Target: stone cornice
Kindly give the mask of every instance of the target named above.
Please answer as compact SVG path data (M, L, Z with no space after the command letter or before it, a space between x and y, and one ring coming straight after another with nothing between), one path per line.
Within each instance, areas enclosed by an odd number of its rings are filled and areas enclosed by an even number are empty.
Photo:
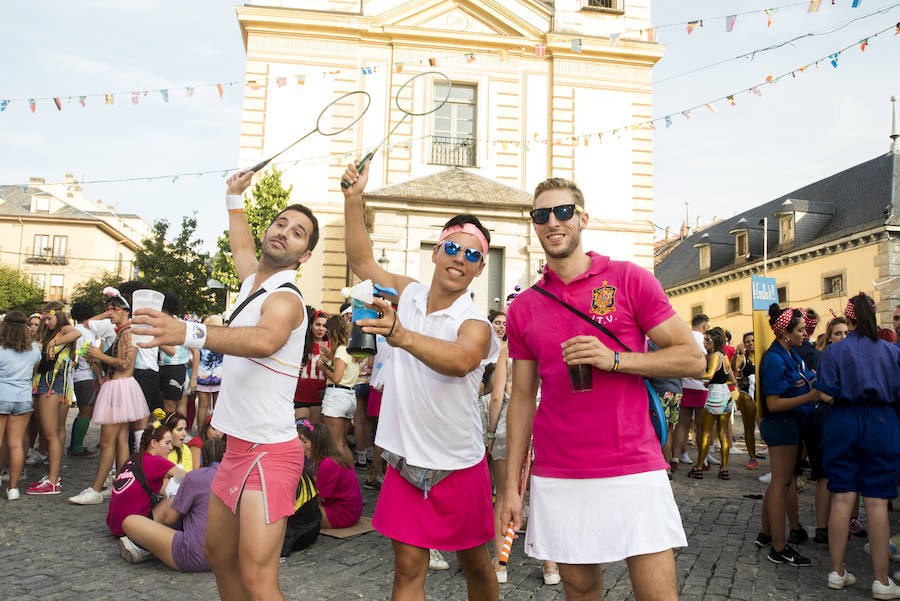
M82 225L89 226L95 226L112 238L120 242L126 247L133 251L138 247L138 244L105 221L101 219L89 219L66 217L57 217L50 215L43 215L39 216L29 215L0 215L0 222L8 222L17 223L21 222L38 223L44 223L62 226Z
M882 240L890 237L891 233L900 233L900 227L879 226L871 229L856 233L824 243L780 255L768 260L767 266L769 270L778 269L821 257L833 253L839 253L844 251L876 244ZM674 285L665 289L665 293L671 297L678 296L727 282L738 280L763 273L763 264L761 259L752 263L748 263L685 283Z

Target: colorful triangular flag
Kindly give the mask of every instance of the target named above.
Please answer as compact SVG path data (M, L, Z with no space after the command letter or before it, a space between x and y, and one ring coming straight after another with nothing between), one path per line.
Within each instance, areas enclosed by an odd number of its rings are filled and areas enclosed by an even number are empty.
M648 31L648 42L654 43L657 42L658 36L658 28L653 27L655 28L650 28Z
M501 48L500 53L501 62L505 62L504 63L509 61L509 53L508 49L502 49Z
M860 50L864 52L866 47L868 44L868 38L865 39L861 40L860 39L859 45L860 43Z
M278 88L285 87L287 84L287 78L285 77L276 77L276 84Z
M218 92L219 98L223 98L224 91L223 86L221 83L217 83L216 86Z
M132 92L131 95L131 100L133 105L137 105L139 103L139 99L140 93L138 92Z
M30 107L31 112L34 113L36 110L36 103L35 99L31 98L27 100Z
M437 66L437 59L433 58L429 58L428 61L430 66L434 67Z
M5 111L8 105L9 105L9 100L7 99L3 99L5 100L0 100L0 112Z
M194 93L195 89L194 87L185 87L187 97L192 97L193 93Z
M79 96L79 104L84 108L86 105L86 96Z
M831 63L834 68L837 68L838 64L839 53L835 53L829 56L829 58Z
M808 13L818 12L818 11L820 7L821 0L811 0L808 9Z
M705 106L707 108L712 112L716 112L716 110L714 106L710 103L706 103Z
M298 85L303 85L305 84L306 76L305 74L300 74L296 75L296 81Z
M398 73L402 72L403 67L403 63L401 62L395 62L394 65L394 70L397 74Z
M258 82L254 80L251 80L247 82L250 86L252 90L258 90L262 87L261 86Z
M761 98L761 91L756 87L752 87L754 88L751 88L750 92L757 96L760 96Z
M728 32L732 32L735 24L737 14L734 15L730 15L726 16L726 31Z
M54 97L53 100L55 105L59 112L60 110L61 112L61 102L60 98L56 97Z
M691 21L687 23L687 33L690 35L699 23L700 21L696 20L695 21Z
M544 58L546 53L546 43L541 42L541 43L536 44L535 49L535 56L538 58Z
M609 38L611 47L618 47L621 37L622 33L611 33L610 35L609 33Z
M114 103L114 96L112 93L109 93L105 94L105 104L109 105L113 105Z
M580 38L576 38L572 40L572 50L577 53L581 53L582 51L582 41Z
M851 8L856 8L860 6L861 0L852 0L852 3Z
M772 23L773 17L773 16L777 11L777 9L765 9L765 11L764 11L767 16L767 27L770 27Z
M686 118L685 119L689 120L691 116L691 111L689 110L684 110L686 111L682 111L682 115Z
M735 100L733 95L728 95L730 96L726 96L726 98L732 106L735 106L736 104Z
M671 116L666 116L665 119L665 124L667 128L671 127L672 123L672 119Z
M474 53L467 53L463 56L465 56L466 63L471 63L475 61L476 59Z

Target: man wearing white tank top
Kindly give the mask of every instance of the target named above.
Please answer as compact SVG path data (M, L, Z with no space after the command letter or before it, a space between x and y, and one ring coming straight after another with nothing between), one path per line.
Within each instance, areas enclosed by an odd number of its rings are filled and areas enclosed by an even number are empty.
M284 535L287 516L293 513L295 496L304 457L294 424L293 399L308 325L303 300L294 283L299 266L310 258L319 236L317 219L307 207L294 203L278 214L262 235L260 256L257 260L253 237L245 217L242 194L249 185L254 172L234 174L228 181L227 203L232 256L242 285L227 327L219 327L180 321L154 310L139 310L133 322L147 324L154 340L145 346L180 344L193 348L204 348L224 354L222 383L211 425L227 434L227 450L212 485L205 543L205 552L223 600L284 599L278 584L278 561Z

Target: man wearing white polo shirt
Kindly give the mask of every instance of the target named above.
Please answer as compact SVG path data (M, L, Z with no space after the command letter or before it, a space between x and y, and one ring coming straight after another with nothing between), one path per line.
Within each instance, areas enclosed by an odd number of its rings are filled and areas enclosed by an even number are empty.
M374 528L392 540L395 562L392 599L424 598L424 582L429 563L429 549L455 551L467 580L469 600L497 600L499 591L486 543L494 538L490 480L482 437L480 416L475 401L485 365L496 360L500 344L485 316L474 306L468 286L484 269L490 235L474 215L457 215L443 227L431 257L435 267L430 286L405 276L387 272L375 261L364 223L362 193L368 178L368 163L360 174L352 163L343 176L351 185L345 191L345 248L350 267L357 276L400 291L397 311L384 299L374 299L380 318L358 321L365 332L382 335L394 349L386 374L376 445L385 449L389 465L373 519Z

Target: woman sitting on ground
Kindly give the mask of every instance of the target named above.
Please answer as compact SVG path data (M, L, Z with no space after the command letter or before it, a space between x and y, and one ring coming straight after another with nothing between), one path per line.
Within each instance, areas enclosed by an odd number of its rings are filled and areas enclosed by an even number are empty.
M120 542L120 550L124 559L130 563L137 563L154 555L170 568L185 572L195 572L210 571L203 549L211 484L225 451L225 441L221 438L207 440L201 448L202 463L205 467L195 469L186 475L180 486L177 494L164 510L159 521L140 515L129 515L122 524L127 537ZM180 519L182 523L181 530L173 529Z
M318 490L322 519L321 528L345 528L355 525L361 517L363 503L360 487L354 470L352 461L339 452L327 428L319 424L312 424L303 419L298 429L306 460L309 464L309 471L315 475L315 483Z
M210 439L225 439L225 434L211 426L212 413L207 418L200 427L199 432L199 436L194 437L184 445L189 449L192 456L192 464L196 467L206 466L202 462L201 450L203 443Z
M166 508L166 501L157 499L156 495L163 491L169 479L174 477L179 482L186 474L165 457L172 451L172 433L162 422L159 414L165 415L160 408L154 411L155 420L147 426L143 433L139 449L122 467L112 485L112 494L107 516L107 524L113 534L120 538L125 536L122 524L125 518L131 515L152 516L158 521ZM141 473L135 473L134 467L140 468Z

